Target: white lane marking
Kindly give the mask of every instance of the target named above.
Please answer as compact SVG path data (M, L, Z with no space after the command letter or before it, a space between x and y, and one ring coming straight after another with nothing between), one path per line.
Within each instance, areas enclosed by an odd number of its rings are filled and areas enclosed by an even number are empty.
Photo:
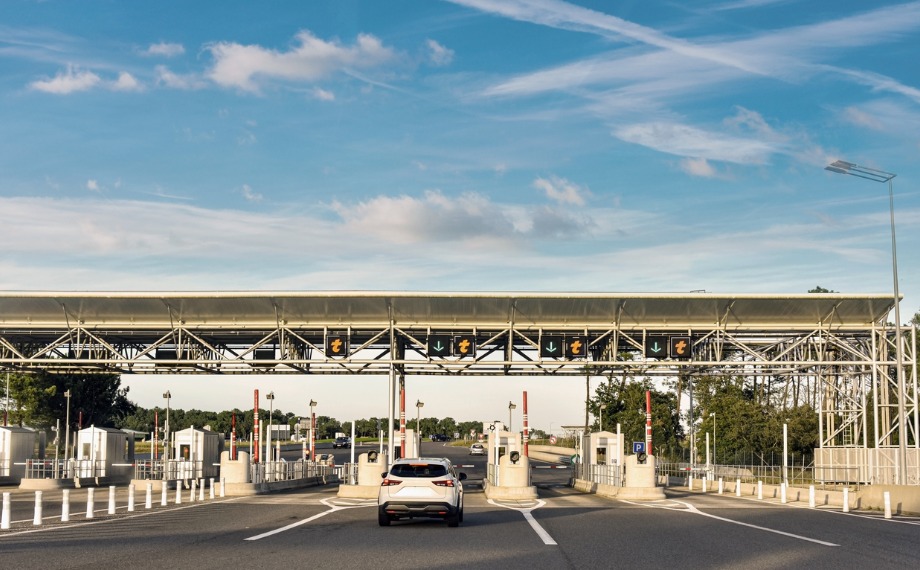
M623 502L634 505L654 508L658 508L680 512L688 512L734 524L785 536L822 545L835 547L840 545L800 535L738 521L703 512L699 510L691 504L680 501L670 501L673 503L677 503L682 505L686 508L682 509L664 505L646 504L624 500Z
M330 509L313 516L277 529L243 539L247 541L253 541L268 537L297 527L307 523L311 522L336 511L369 506L376 505L376 502L367 504L342 506L334 504L331 499L324 499L319 501Z
M536 520L532 515L532 511L545 505L545 501L541 500L537 500L535 505L525 508L521 508L500 503L489 498L488 502L493 505L521 512L528 523L540 538L545 545L558 545L551 536Z

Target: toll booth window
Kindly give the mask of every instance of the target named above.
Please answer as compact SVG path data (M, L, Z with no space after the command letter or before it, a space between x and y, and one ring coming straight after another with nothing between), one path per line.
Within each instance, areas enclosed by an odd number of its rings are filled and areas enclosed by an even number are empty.
M180 448L180 455L183 459L188 460L190 457L190 445L181 445Z
M507 450L505 446L499 446L498 450L498 454L499 458L503 457L506 453Z
M607 448L596 448L596 452L597 464L602 465L606 464L607 454Z

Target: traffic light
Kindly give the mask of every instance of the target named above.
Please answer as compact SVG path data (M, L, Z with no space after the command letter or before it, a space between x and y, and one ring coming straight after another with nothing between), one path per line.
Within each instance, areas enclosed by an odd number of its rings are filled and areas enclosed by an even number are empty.
M338 335L326 336L326 357L339 357L346 356L348 352L347 337Z
M475 356L476 346L475 336L471 335L458 335L454 337L453 350L453 354L460 357Z
M671 336L669 345L670 349L669 351L671 358L684 359L689 359L691 356L691 338L688 336Z
M565 344L565 356L568 358L586 358L588 350L588 345L586 337L580 336L573 337L567 337Z

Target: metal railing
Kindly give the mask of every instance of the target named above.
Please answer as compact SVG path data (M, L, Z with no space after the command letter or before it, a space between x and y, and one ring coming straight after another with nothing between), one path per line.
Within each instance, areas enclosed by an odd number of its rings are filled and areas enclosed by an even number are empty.
M291 462L283 461L274 461L255 464L250 465L250 474L252 483L262 483L294 480L312 478L325 478L342 473L344 469L329 465L301 460Z
M586 465L588 480L595 483L620 487L623 483L623 471L620 465L616 464L593 464L591 465Z

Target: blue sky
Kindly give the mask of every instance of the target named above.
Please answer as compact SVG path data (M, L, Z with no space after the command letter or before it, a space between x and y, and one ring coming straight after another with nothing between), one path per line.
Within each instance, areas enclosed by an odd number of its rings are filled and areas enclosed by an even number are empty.
M818 285L841 292L876 293L893 289L887 186L823 171L825 165L838 158L893 172L903 320L920 310L918 251L920 216L920 2L809 2L796 0L573 2L528 0L244 2L5 1L0 9L0 236L0 290L411 290L801 293ZM579 398L561 423L581 417Z

